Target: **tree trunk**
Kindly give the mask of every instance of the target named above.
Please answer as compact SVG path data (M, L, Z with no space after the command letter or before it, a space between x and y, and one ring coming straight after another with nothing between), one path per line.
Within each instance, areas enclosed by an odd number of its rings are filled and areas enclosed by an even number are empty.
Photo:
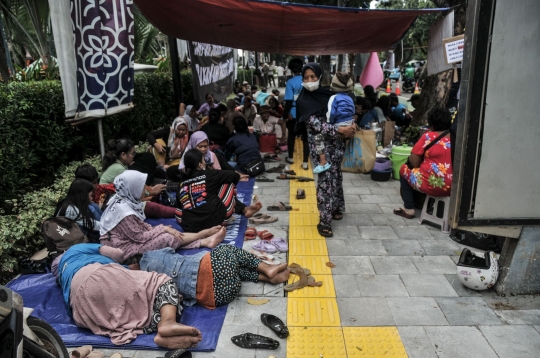
M453 76L453 70L449 70L440 73L427 76L422 88L419 105L415 110L413 118L411 122L412 125L419 125L427 123L427 113L434 107L439 105L444 107L447 103L450 89L452 84ZM456 36L464 33L465 27L466 11L467 5L465 2L454 9L454 36ZM449 0L444 2L444 5L449 7L457 5L461 0ZM433 1L437 6L439 2Z
M330 55L321 55L319 61L319 65L320 65L323 72L323 74L321 80L321 87L324 83L328 82L328 86L330 84L329 81L330 76L331 77L330 72L331 74L331 59Z
M449 70L433 75L427 77L420 95L419 107L415 109L413 118L411 122L412 125L422 125L427 123L427 113L434 107L439 105L444 107L446 105L453 78L453 70Z
M343 70L344 59L344 55L343 54L339 54L337 57L336 73L337 71L342 72Z
M353 68L355 61L355 54L348 54L348 62L349 66L348 67L348 71L354 79L353 72L354 74L354 68Z
M0 81L5 83L9 82L10 78L8 60L6 52L9 52L9 48L7 46L7 42L4 38L5 34L3 23L1 17L0 19L0 33Z

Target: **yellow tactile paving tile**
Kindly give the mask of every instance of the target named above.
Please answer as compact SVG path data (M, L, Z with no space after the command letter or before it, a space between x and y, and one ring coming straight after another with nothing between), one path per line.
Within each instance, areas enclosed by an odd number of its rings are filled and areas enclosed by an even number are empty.
M408 356L399 335L397 328L393 327L343 327L343 333L348 357L362 357L379 358L386 357L407 358Z
M332 275L332 271L330 267L326 266L326 263L329 262L329 258L326 256L321 256L293 255L289 255L289 264L296 263L305 268L310 269L312 275Z
M326 242L326 240L293 240L289 242L289 255L298 256L296 255L315 256L328 256L328 252Z
M335 298L296 298L288 297L287 318L287 325L290 327L340 327L341 325L339 313L336 300Z
M290 180L290 188L295 188L293 189L309 187L314 186L314 182L313 181L303 182L296 180Z
M289 298L315 298L319 297L336 298L335 289L332 275L313 275L316 281L320 281L324 284L322 286L314 287L307 286L304 288L295 290L287 293ZM289 279L288 284L291 284L299 280L299 276L292 274Z
M336 358L347 357L341 329L329 327L289 327L290 334L287 340L287 358Z
M317 205L313 203L306 203L300 200L295 200L295 202L293 205L292 200L290 204L293 208L293 212L295 213L306 214L311 214L315 213L318 214L318 212Z
M289 218L289 225L292 226L316 226L319 222L319 214L317 213L301 213L293 211L290 211Z
M316 226L289 226L289 232L288 236L290 241L297 240L313 240L317 239L322 240L326 239L319 234Z

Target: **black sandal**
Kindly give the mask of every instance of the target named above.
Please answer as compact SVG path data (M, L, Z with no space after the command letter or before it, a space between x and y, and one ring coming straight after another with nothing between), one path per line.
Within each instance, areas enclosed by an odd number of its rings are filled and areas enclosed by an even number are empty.
M338 221L343 219L343 213L340 211L336 211L332 213L332 219Z
M320 224L318 224L317 227L318 232L321 236L326 237L333 237L333 233L331 227L332 226L327 226Z
M231 337L232 342L236 345L242 348L263 349L269 349L274 350L279 347L279 342L271 338L255 334L249 333L245 333L243 334Z

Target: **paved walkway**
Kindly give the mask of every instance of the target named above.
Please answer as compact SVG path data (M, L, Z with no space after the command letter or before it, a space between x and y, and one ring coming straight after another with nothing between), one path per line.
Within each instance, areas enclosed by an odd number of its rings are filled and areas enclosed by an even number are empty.
M500 297L492 290L479 292L468 290L461 285L455 274L457 260L463 246L456 243L438 229L393 215L392 210L401 204L398 181L373 182L369 175L344 173L345 196L347 211L343 220L333 223L334 238L325 239L315 234L316 213L313 182L303 183L278 180L272 183L257 183L254 191L265 206L284 201L301 210L288 213L277 213L279 220L273 224L260 226L274 233L275 237L287 237L290 242L289 262L297 262L310 269L314 277L324 282L323 287L298 290L287 295L280 285L244 283L239 298L230 303L216 352L192 354L195 358L216 357L299 357L327 358L348 357L473 358L515 358L540 356L540 303L537 297ZM240 349L231 343L230 337L246 332L262 334L279 340L282 346L276 351ZM272 313L287 321L291 334L287 341L278 338L260 322L260 313ZM120 351L125 357L152 358L164 355L155 351ZM267 304L256 306L246 303L249 296L263 296L271 299ZM298 187L306 188L308 196L305 201L295 201L294 196ZM298 160L292 167L299 175L311 175L300 169ZM335 264L335 268L326 267L326 261ZM288 258L283 254L277 256L284 262ZM107 357L115 350L104 350ZM252 241L243 246L249 250Z

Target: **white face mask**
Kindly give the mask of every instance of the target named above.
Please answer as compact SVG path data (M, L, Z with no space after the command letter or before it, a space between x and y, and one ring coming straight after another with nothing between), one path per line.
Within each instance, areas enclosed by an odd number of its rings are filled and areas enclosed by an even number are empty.
M307 90L310 91L314 91L318 89L319 88L319 84L320 80L315 81L317 82L302 82L302 86Z

